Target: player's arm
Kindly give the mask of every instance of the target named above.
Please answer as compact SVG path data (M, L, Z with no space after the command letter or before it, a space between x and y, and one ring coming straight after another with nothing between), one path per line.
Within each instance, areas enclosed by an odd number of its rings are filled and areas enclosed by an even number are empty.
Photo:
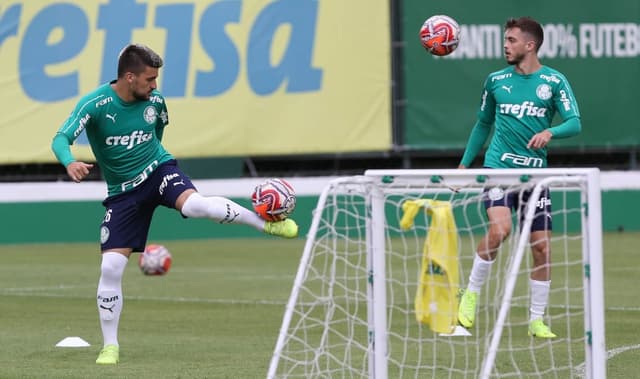
M554 95L554 103L563 121L563 122L558 125L548 129L554 138L568 138L579 134L582 128L579 109L577 102L571 87L568 82L567 79L561 76L561 81L557 91Z
M495 119L495 101L489 87L491 82L488 77L485 81L482 93L480 106L477 115L477 120L472 130L469 138L462 158L459 164L458 168L465 168L470 167L476 157L486 142L490 134L492 125Z
M475 124L472 130L469 138L462 158L459 165L459 168L465 168L470 167L476 157L484 145L491 131L491 125L479 119Z
M528 147L536 149L545 147L552 138L568 138L579 134L582 128L579 110L573 92L566 79L563 77L558 88L554 93L554 104L560 115L563 121L559 124L534 135L528 143Z
M554 138L566 138L574 136L580 133L582 128L581 121L579 117L574 116L565 120L561 123L549 129L548 130Z
M77 107L72 113L63 125L57 132L53 139L51 147L53 152L57 159L66 169L68 176L75 182L79 182L87 176L93 165L78 161L73 156L70 147L83 129L91 119L91 115L85 113Z
M169 124L168 110L166 104L166 99L163 98L161 105L158 110L159 117L157 119L155 128L156 136L160 142L162 140L164 132L164 128Z

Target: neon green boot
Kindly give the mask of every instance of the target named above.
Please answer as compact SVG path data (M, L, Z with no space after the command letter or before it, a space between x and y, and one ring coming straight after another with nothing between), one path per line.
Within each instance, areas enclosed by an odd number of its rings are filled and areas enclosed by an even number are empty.
M529 325L528 331L528 335L532 337L543 338L553 338L557 337L550 329L547 325L545 325L542 319L536 319L531 321Z
M298 233L298 226L294 220L290 219L286 219L282 221L271 222L269 221L265 222L264 231L265 233L276 236L287 238L293 238L297 237Z
M459 308L458 313L458 321L460 325L466 328L469 328L473 326L475 320L477 301L478 293L476 292L465 290L460 300Z
M106 345L101 351L96 361L97 364L107 365L111 365L119 363L119 346L115 345Z

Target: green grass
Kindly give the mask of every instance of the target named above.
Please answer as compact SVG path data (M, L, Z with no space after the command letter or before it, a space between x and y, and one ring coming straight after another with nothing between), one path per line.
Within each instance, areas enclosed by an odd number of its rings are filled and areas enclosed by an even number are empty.
M128 266L123 285L125 301L120 330L121 363L115 367L99 367L94 363L101 341L95 301L95 289L99 273L100 257L97 244L0 245L0 378L265 378L304 243L303 240L283 241L274 239L254 240L153 241L164 243L174 254L174 264L169 274L163 277L144 277L133 260ZM640 291L637 286L640 255L637 250L640 233L605 234L606 347L615 354L608 361L608 378L630 378L640 371L640 339L636 332L640 327ZM56 348L55 343L68 336L79 336L92 344L90 348Z

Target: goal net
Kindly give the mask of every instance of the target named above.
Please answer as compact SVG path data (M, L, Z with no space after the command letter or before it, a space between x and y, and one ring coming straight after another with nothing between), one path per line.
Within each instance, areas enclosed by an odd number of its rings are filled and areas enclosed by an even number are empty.
M320 195L268 372L268 378L531 378L606 378L603 298L601 205L598 169L474 169L470 170L369 170L362 176L340 178L331 182ZM465 289L477 244L489 228L484 205L485 191L495 187L520 194L526 191L530 194L526 209L513 212L513 232L501 246L486 282L479 295L475 325L468 330L456 325L459 289ZM545 187L550 190L552 202L551 289L544 320L558 337L553 339L538 339L527 336L530 303L529 278L533 270L528 231Z

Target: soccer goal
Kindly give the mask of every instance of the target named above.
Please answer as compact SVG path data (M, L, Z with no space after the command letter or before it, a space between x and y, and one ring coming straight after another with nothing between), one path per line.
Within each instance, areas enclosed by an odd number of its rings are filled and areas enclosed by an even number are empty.
M335 179L321 192L267 374L271 378L508 378L521 377L558 378L581 377L597 379L606 378L606 359L603 296L601 202L599 169L580 169L368 170L364 175ZM530 191L529 201L522 215L514 213L512 233L502 245L479 297L475 324L469 330L456 326L458 290L466 286L476 246L488 229L484 204L485 190L497 187L508 192ZM558 336L553 339L536 339L527 336L529 298L528 279L532 270L529 231L538 203L549 200L540 196L547 187L551 192L553 232L551 243L551 291L545 321Z

